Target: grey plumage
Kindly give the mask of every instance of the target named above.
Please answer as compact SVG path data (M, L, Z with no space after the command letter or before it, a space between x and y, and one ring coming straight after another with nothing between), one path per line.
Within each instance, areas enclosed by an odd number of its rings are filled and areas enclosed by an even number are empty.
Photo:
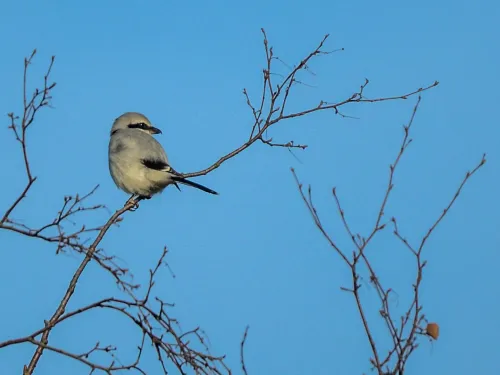
M162 146L152 135L162 133L159 129L153 127L147 117L140 113L134 112L127 112L116 119L112 127L108 153L110 173L116 185L125 192L142 197L149 198L153 195L160 192L169 185L174 184L178 188L177 183L188 185L212 194L219 194L204 186L188 180L183 177L170 166L167 156Z

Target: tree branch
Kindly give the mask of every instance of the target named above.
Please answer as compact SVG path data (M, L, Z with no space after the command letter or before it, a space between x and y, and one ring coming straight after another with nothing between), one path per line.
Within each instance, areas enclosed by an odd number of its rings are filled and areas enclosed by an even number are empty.
M322 101L317 106L305 109L301 111L284 113L289 99L292 95L293 84L297 82L297 75L301 72L307 70L311 60L315 57L332 53L321 50L328 38L328 34L323 38L313 51L303 58L281 82L274 88L271 78L274 68L272 63L275 58L273 48L269 46L266 32L262 29L266 59L266 67L263 71L263 88L258 107L253 105L247 90L243 90L246 102L252 112L253 122L248 140L232 151L221 157L211 165L201 171L182 174L186 178L199 176L208 174L218 168L225 162L242 152L258 141L268 145L289 148L298 148L305 149L308 145L296 144L293 140L286 143L275 143L270 139L265 139L264 135L272 126L289 119L301 117L320 111L331 110L340 115L339 108L352 103L373 103L387 101L404 100L435 87L439 84L437 81L430 85L401 95L375 98L370 99L364 96L364 92L369 82L367 78L361 88L346 99L333 103Z
M390 170L387 187L377 214L373 228L366 237L355 233L347 219L335 187L332 191L339 215L345 230L355 247L351 260L345 251L338 246L332 236L327 232L322 223L312 200L311 187L309 186L308 195L305 194L294 170L292 170L299 192L316 226L329 244L351 270L352 288L341 287L342 290L353 294L354 298L366 336L371 348L373 356L370 362L380 375L391 374L403 374L407 361L418 345L417 340L417 334L425 334L426 330L421 325L425 319L419 293L426 261L422 259L422 250L428 239L447 214L457 199L466 183L486 162L485 155L475 167L466 174L451 200L441 214L428 230L417 248L411 245L400 233L396 219L392 217L391 221L394 227L394 234L415 257L416 269L415 281L412 286L413 292L413 298L408 309L399 319L401 324L397 325L394 315L390 308L389 297L393 292L393 288L384 288L381 283L380 278L366 253L366 248L376 235L385 228L387 223L383 222L386 207L393 189L395 172L404 153L411 142L410 131L421 100L419 96L412 113L409 123L403 127L404 134L400 148L395 160L390 166ZM358 291L361 285L357 265L361 259L369 272L370 281L374 286L381 305L379 313L387 328L387 332L392 340L392 347L388 348L387 354L384 358L379 357L379 344L374 338Z

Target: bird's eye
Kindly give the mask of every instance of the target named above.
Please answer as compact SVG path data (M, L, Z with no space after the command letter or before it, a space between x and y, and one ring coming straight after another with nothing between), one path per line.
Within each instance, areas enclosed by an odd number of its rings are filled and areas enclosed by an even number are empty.
M143 122L139 123L131 124L127 127L132 128L136 128L144 130L149 130L150 128L150 126Z

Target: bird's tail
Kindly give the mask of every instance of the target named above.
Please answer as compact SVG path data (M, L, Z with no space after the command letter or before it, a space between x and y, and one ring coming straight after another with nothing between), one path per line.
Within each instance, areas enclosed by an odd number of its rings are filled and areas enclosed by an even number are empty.
M190 186L198 189L208 193L217 195L219 194L215 191L210 189L200 184L191 181L179 176L172 176L172 180L176 182Z

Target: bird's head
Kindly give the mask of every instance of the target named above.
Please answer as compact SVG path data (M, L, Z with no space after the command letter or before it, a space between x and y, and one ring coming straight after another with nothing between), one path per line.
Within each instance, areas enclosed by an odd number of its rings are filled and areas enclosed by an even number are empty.
M141 131L145 132L151 135L156 134L162 134L161 130L157 128L152 126L148 118L142 114L137 112L127 112L118 117L114 122L111 130L111 134L112 134L119 130L126 129L137 129Z

